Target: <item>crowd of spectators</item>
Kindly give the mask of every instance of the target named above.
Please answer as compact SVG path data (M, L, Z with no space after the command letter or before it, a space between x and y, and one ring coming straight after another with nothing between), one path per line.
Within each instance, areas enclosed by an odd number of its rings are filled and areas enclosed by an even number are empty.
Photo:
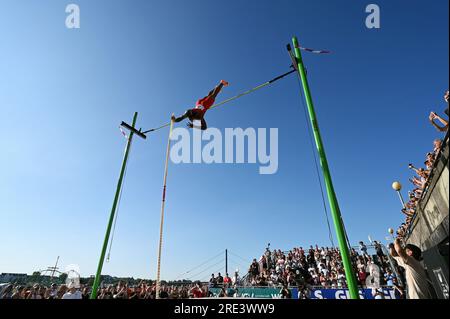
M316 246L305 250L301 247L295 248L286 253L278 249L271 250L269 246L259 260L254 259L249 268L247 277L241 279L236 271L232 278L225 274L224 278L220 273L212 275L208 283L197 282L188 284L172 285L161 285L159 299L179 299L212 297L211 288L219 288L218 297L234 297L238 295L238 287L243 286L271 287L279 288L282 298L292 298L290 288L298 288L299 298L306 299L310 297L309 290L314 287L339 289L348 287L339 248L321 247ZM393 269L379 242L374 241L368 248L363 242L359 242L359 247L350 249L351 262L357 277L359 288L375 288L385 286L394 288L399 297L404 296L404 288L399 283L399 279ZM36 284L32 285L23 285L7 284L0 288L0 299L89 299L91 294L91 287L87 285L70 283L62 285L52 284L48 286ZM97 299L156 299L156 283L144 281L132 286L122 280L115 284L101 285L98 291ZM374 250L374 254L369 254L368 249Z
M28 286L20 285L8 284L0 290L0 299L89 299L91 294L91 287L84 285L75 285L70 283L67 285L60 285L52 284L48 287L42 285L36 284ZM150 284L144 281L137 285L131 286L121 280L118 284L112 285L106 285L100 288L97 295L97 299L156 299L156 283ZM160 290L159 299L178 299L201 298L209 296L208 286L197 282L187 285L161 285Z
M414 188L408 192L408 201L402 209L401 211L405 216L405 221L400 226L397 231L397 235L400 239L405 237L416 213L418 203L422 197L428 186L430 179L430 175L441 150L443 143L442 139L436 139L433 143L433 150L427 154L424 162L424 166L419 168L409 163L409 168L416 174L409 181L411 182ZM440 132L448 132L449 120L445 120L435 112L431 112L429 119L432 125ZM447 109L443 112L448 116L449 90L444 94L444 99L447 104ZM437 120L442 126L436 123Z
M310 246L308 250L300 247L284 252L278 249L270 250L270 245L258 260L254 259L249 268L247 280L251 286L272 287L299 287L301 292L307 287L333 288L338 289L347 287L346 277L339 249L334 247L316 247ZM379 242L374 241L370 248L375 250L375 254L371 255L368 252L368 247L361 241L358 248L351 248L350 253L351 262L358 281L358 285L362 288L369 288L387 286L395 288L399 295L403 295L403 290L388 258ZM397 274L399 269L396 268Z

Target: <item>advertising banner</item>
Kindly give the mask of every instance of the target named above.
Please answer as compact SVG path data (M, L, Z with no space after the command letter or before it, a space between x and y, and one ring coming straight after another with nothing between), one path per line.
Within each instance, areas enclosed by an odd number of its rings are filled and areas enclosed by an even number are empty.
M229 288L227 290L228 297L247 298L281 299L281 295L280 293L281 288L251 287L243 287L235 289ZM310 299L349 299L349 291L346 289L310 289ZM361 299L374 299L372 293L372 289L360 289L359 291ZM396 299L394 288L383 288L384 298L387 299ZM218 297L221 291L221 288L211 288L208 290L212 293L213 297ZM298 288L291 288L292 299L298 299Z

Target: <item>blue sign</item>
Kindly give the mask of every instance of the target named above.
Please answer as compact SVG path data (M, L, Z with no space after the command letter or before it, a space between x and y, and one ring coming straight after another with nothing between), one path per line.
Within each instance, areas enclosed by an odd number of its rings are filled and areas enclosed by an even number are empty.
M229 297L234 296L242 298L254 298L277 299L281 299L281 288L265 287L243 287L236 290L230 288L226 289ZM311 299L350 299L350 295L348 289L322 289L311 289L309 297ZM372 289L359 289L359 293L360 299L375 299L372 293ZM397 299L394 288L383 288L384 298L387 299ZM214 297L218 297L221 288L210 288L209 290ZM298 288L291 288L292 299L298 299Z
M348 289L312 289L310 297L312 299L350 299L350 295ZM359 289L359 293L360 299L375 299L372 293L372 289ZM384 298L387 299L397 299L394 288L383 288ZM293 295L294 298L294 292Z

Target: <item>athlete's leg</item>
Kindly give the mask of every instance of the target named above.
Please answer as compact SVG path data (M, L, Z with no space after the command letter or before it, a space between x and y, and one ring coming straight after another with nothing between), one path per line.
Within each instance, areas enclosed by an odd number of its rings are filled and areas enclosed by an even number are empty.
M207 124L203 117L201 120L201 126L196 126L194 122L191 123L191 122L186 125L190 128L194 128L204 130L208 129L207 128Z
M213 98L215 99L220 92L223 87L223 84L221 83L218 85L212 90L208 93L208 96Z
M174 122L180 122L185 119L189 117L192 117L192 110L190 109L186 111L183 115L179 117L174 119Z
M219 85L217 85L214 89L209 92L208 96L213 98L215 99L222 89L223 87L228 85L228 82L222 80Z
M201 120L201 130L206 130L207 128L207 124L205 120L204 119L203 117Z

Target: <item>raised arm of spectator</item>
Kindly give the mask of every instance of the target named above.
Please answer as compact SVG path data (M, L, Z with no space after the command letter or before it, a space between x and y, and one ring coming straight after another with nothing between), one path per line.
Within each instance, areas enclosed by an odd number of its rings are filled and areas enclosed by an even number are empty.
M394 247L396 252L399 257L401 257L404 262L407 263L408 257L406 253L404 248L403 248L401 244L400 239L396 238L394 242Z
M448 129L449 121L444 119L438 115L436 113L435 117L437 120L443 124L445 129Z
M414 185L420 188L421 186L421 184L419 180L414 176L411 180L410 178L409 181Z
M393 243L392 242L389 246L389 252L392 257L396 257L399 255L396 252L395 248Z
M432 125L438 130L442 132L444 132L448 130L448 121L447 121L443 119L434 112L431 112L429 119ZM441 123L445 126L441 127L433 121L436 119L441 122Z
M417 175L418 176L422 177L425 173L426 175L427 170L426 170L423 168L421 168L419 169L415 167L410 164L409 168L413 170Z
M126 287L124 285L118 292L118 293L113 296L114 299L123 297L125 295L125 291Z

